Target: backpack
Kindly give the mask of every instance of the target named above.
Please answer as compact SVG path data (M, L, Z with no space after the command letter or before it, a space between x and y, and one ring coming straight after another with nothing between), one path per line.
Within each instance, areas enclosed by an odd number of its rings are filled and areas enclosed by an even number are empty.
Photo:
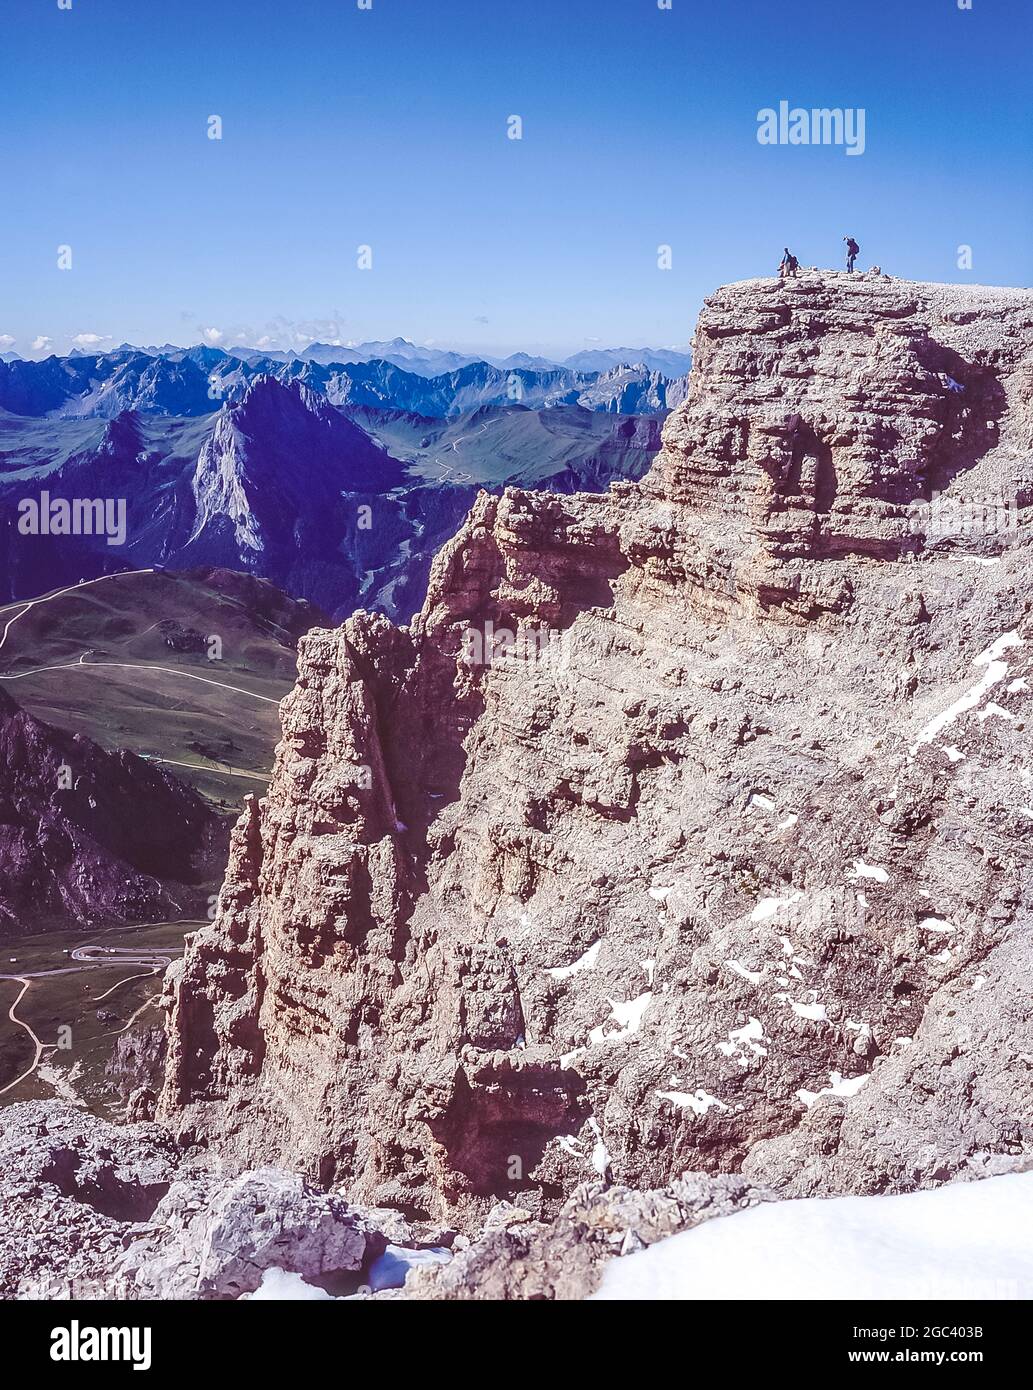
M848 253L853 256L859 255L860 246L852 239L850 239L847 244Z

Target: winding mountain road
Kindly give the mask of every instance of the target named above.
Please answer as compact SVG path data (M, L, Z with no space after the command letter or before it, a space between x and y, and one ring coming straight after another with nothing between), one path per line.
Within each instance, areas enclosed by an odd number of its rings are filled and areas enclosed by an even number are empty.
M172 962L172 956L165 951L149 951L132 948L106 947L90 944L73 949L70 956L73 960L89 965L138 965L164 969Z
M75 965L42 971L26 972L19 975L0 973L0 981L13 981L21 984L22 988L8 1011L7 1017L13 1023L27 1032L35 1050L31 1065L15 1079L0 1089L0 1097L32 1076L39 1067L44 1051L55 1046L44 1044L29 1024L19 1017L16 1011L34 980L54 975L60 975L113 966L145 967L141 973L125 977L91 1002L97 1003L106 998L118 988L132 980L160 973L171 963L173 956L168 951L121 947L106 947L96 944L85 944L73 949L70 954ZM125 1031L145 1009L154 1005L156 996L144 1002L123 1027L114 1031L110 1036Z

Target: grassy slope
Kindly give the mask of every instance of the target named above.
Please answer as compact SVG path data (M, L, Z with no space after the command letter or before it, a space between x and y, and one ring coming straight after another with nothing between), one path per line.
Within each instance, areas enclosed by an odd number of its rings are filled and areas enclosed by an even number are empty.
M90 662L112 661L164 667L232 685L279 701L293 686L296 662L290 633L253 613L240 595L196 576L159 573L115 576L40 604L15 622L0 653L0 673L11 674L76 662L85 650ZM263 793L279 733L278 706L177 675L145 670L48 670L3 684L10 694L37 717L112 749L120 747L175 761L169 771L191 784L223 814L234 819L246 792ZM146 1027L158 1019L147 1003L159 993L160 977L135 966L108 964L32 981L16 1012L48 1046L41 1065L58 1068L79 1097L99 1113L108 1113L115 1105L114 1091L103 1075L118 1032L143 1008L135 1027ZM72 948L100 940L106 945L166 947L173 957L181 952L183 936L199 923L172 923L112 930L57 930L8 942L0 950L0 974L67 969ZM35 1049L26 1031L9 1020L8 1012L22 988L15 980L0 980L0 1091L31 1064ZM209 661L203 652L181 652L169 647L158 624L171 619L182 629L222 638L222 661ZM36 1074L0 1097L0 1106L18 1100L53 1097L55 1089ZM52 1049L62 1025L71 1027L71 1047ZM0 633L21 605L12 605L0 612ZM96 998L122 979L127 981L101 1002ZM97 1009L113 1017L98 1019Z
M116 576L35 607L13 625L0 657L0 672L20 676L3 687L27 710L53 725L85 735L107 749L126 747L141 755L174 760L173 774L193 785L227 815L235 812L245 791L262 791L279 731L277 705L167 672L113 669L74 669L82 653L89 650L88 662L116 662L165 667L231 685L278 702L293 686L296 659L287 633L257 621L240 602L187 575L157 574ZM171 619L184 629L222 638L222 661L209 661L204 653L172 650L158 624ZM73 669L21 673L68 663ZM0 630L17 608L11 606L0 615Z

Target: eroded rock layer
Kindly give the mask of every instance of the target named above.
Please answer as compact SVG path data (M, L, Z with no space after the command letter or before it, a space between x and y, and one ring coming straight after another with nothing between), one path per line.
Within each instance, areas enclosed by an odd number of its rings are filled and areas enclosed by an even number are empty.
M745 1173L782 1192L904 1189L1020 1164L1033 1146L1028 732L1031 640L1028 452L1033 428L1033 292L937 286L829 273L728 286L707 300L697 328L689 395L665 426L664 447L649 476L601 495L485 494L435 562L427 602L407 629L366 614L304 638L268 797L250 804L236 830L218 921L195 937L169 981L170 1050L160 1114L245 1163L283 1162L378 1205L471 1223L500 1196L546 1216L592 1172L631 1186L660 1187L687 1169Z

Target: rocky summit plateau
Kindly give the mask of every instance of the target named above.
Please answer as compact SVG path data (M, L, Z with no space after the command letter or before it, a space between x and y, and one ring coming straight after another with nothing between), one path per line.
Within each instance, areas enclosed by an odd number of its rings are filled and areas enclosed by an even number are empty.
M754 279L723 287L705 301L693 341L691 377L648 474L597 493L484 492L433 562L424 606L406 627L366 610L302 638L268 794L249 800L234 831L216 921L196 932L165 978L165 1061L141 1073L130 1113L144 1118L99 1140L67 1106L20 1104L5 1169L4 1289L25 1295L44 1279L152 1296L234 1297L274 1269L340 1294L391 1247L419 1265L404 1292L417 1297L580 1297L594 1289L606 1264L700 1221L786 1198L897 1194L1025 1172L1033 1166L1031 834L1033 291L910 283L879 274L803 273L795 280ZM79 1231L74 1258L11 1238L12 1220L31 1230L56 1190ZM263 1194L297 1214L292 1240L226 1256ZM50 1159L32 1159L35 1125Z

